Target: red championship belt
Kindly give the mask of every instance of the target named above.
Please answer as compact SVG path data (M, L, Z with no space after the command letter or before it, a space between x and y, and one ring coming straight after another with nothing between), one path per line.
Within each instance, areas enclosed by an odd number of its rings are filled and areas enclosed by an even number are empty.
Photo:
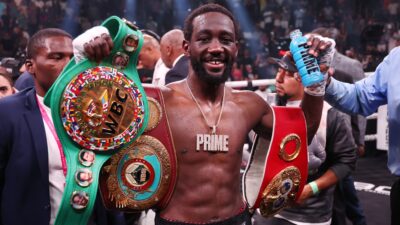
M256 137L251 153L250 159L243 177L243 192L245 200L252 211L259 208L262 215L266 217L275 214L293 202L299 197L307 179L308 160L307 149L307 135L304 115L301 108L290 107L273 107L274 118L273 133L270 141L260 137Z
M101 172L100 181L100 188L104 204L109 209L115 209L128 212L137 211L153 208L164 208L168 203L174 190L177 176L177 167L175 150L166 112L165 111L164 100L160 89L151 85L143 85L146 93L149 106L150 116L147 127L142 135L133 143L112 156L104 165Z

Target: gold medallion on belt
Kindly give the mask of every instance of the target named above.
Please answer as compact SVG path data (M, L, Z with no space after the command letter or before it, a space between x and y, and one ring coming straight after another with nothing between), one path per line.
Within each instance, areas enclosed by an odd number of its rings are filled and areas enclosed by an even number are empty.
M65 89L61 103L61 113L63 125L67 133L77 144L86 149L106 151L114 149L129 141L136 136L137 132L142 126L144 118L144 106L141 93L136 84L125 76L122 72L110 67L100 66L84 71L71 80Z
M260 211L263 216L266 217L273 215L283 208L287 206L291 202L292 204L295 200L298 190L301 178L300 172L295 166L291 166L286 168L276 175L268 185L265 189L262 195L262 200L260 204Z
M162 118L163 112L163 110L159 102L155 99L151 97L147 97L149 108L149 120L147 126L144 131L145 132L147 132L153 130L160 122Z
M103 167L103 173L108 174L106 181L108 192L108 200L112 202L116 208L125 208L135 210L142 210L151 208L160 202L162 197L166 194L171 177L171 163L165 146L158 140L152 136L142 135L133 143L125 147L120 151L112 156L109 165Z
M284 137L280 144L280 146L279 157L283 160L287 162L293 161L293 160L297 158L300 152L301 146L301 141L300 137L296 134L292 133ZM287 145L292 142L294 142L294 144L295 144L293 153L288 153L287 146Z

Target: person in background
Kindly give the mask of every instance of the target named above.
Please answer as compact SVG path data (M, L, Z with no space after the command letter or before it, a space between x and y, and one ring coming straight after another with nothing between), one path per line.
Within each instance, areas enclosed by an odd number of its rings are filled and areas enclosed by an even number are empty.
M283 210L273 217L267 219L261 224L270 225L313 224L326 225L331 223L333 204L335 186L339 180L346 176L354 169L356 160L356 147L353 139L348 137L351 135L351 125L349 116L331 107L329 104L325 103L323 108L320 126L316 134L308 148L308 153L309 165L307 182L298 200L296 205ZM276 77L276 88L278 98L285 98L287 107L300 106L304 93L304 88L298 74L297 69L292 60L290 55L286 54L281 59L271 58L279 67Z
M186 78L188 74L189 62L189 58L184 55L184 51L183 46L184 36L183 31L178 29L174 29L166 33L161 39L161 57L166 66L171 69L167 73L165 79L165 84L168 84Z
M159 85L164 85L163 79L170 68L166 67L161 58L160 43L160 39L158 35L152 31L148 30L142 30L143 34L143 43L142 48L139 54L138 63L138 67L142 82L148 83L146 79L150 79L152 84Z
M26 89L0 102L0 126L8 129L0 129L0 188L1 220L2 224L25 224L30 223L47 225L53 223L61 200L65 181L61 159L61 151L57 144L57 136L50 131L52 123L49 109L43 103L44 96L72 55L72 37L64 31L59 29L44 29L37 32L29 42L26 66L34 76L35 89ZM17 130L20 132L12 132Z
M12 76L11 75L7 70L6 68L0 66L0 99L7 96L14 94L16 92L13 86Z
M185 56L185 51L183 48L183 42L184 38L183 35L183 31L178 29L174 29L166 33L161 39L161 57L167 67L171 69L165 77L165 84L169 84L169 83L184 79L187 75L189 71L189 57Z
M400 129L400 91L399 87L400 79L399 73L400 69L400 47L396 47L388 54L375 70L374 74L352 84L341 82L333 77L329 77L326 91L325 98L331 105L345 112L352 113L357 113L366 116L370 115L376 112L379 106L387 104L388 108L389 139L388 162L388 167L392 174L398 177L391 187L390 197L391 215L391 225L400 225L400 140L398 136Z

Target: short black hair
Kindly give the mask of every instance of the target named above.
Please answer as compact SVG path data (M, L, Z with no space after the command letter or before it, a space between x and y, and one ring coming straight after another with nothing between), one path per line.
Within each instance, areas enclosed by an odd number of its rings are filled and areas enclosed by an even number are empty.
M43 48L44 47L45 39L49 37L67 37L72 39L72 36L64 30L56 28L46 28L41 30L40 30L33 35L30 39L27 46L27 58L30 59L35 58L38 53L39 48Z
M216 12L221 13L229 17L232 21L234 25L236 39L240 38L239 37L239 29L238 24L231 12L227 9L219 4L210 3L201 6L197 8L190 13L185 20L184 27L184 38L189 41L191 38L193 31L193 22L194 18L200 15L205 14L211 12Z

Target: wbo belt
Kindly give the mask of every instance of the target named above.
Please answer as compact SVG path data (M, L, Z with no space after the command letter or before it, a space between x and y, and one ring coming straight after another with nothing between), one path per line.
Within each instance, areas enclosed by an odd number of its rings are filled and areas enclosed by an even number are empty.
M76 65L73 58L64 69L45 97L45 104L50 106L55 127L63 148L67 164L66 184L61 203L55 222L56 225L81 225L86 224L91 214L97 194L100 168L106 160L139 137L147 126L149 114L147 99L136 69L138 55L143 43L143 36L136 26L113 15L101 24L108 29L113 40L114 46L112 53L98 64L85 59Z
M107 209L114 209L129 212L138 211L153 208L159 209L165 207L173 193L177 176L177 165L174 145L167 116L165 109L163 96L160 89L151 85L144 86L148 101L150 114L149 121L144 133L136 141L129 145L124 147L121 151L111 157L104 165L101 171L100 182L100 188L103 201Z
M274 116L273 133L270 141L260 137L256 137L251 152L250 159L244 174L242 183L244 198L251 211L260 208L261 215L267 217L276 214L282 209L295 202L300 195L303 189L307 179L307 170L308 166L307 151L307 136L305 120L302 110L300 108L284 107L272 107Z

